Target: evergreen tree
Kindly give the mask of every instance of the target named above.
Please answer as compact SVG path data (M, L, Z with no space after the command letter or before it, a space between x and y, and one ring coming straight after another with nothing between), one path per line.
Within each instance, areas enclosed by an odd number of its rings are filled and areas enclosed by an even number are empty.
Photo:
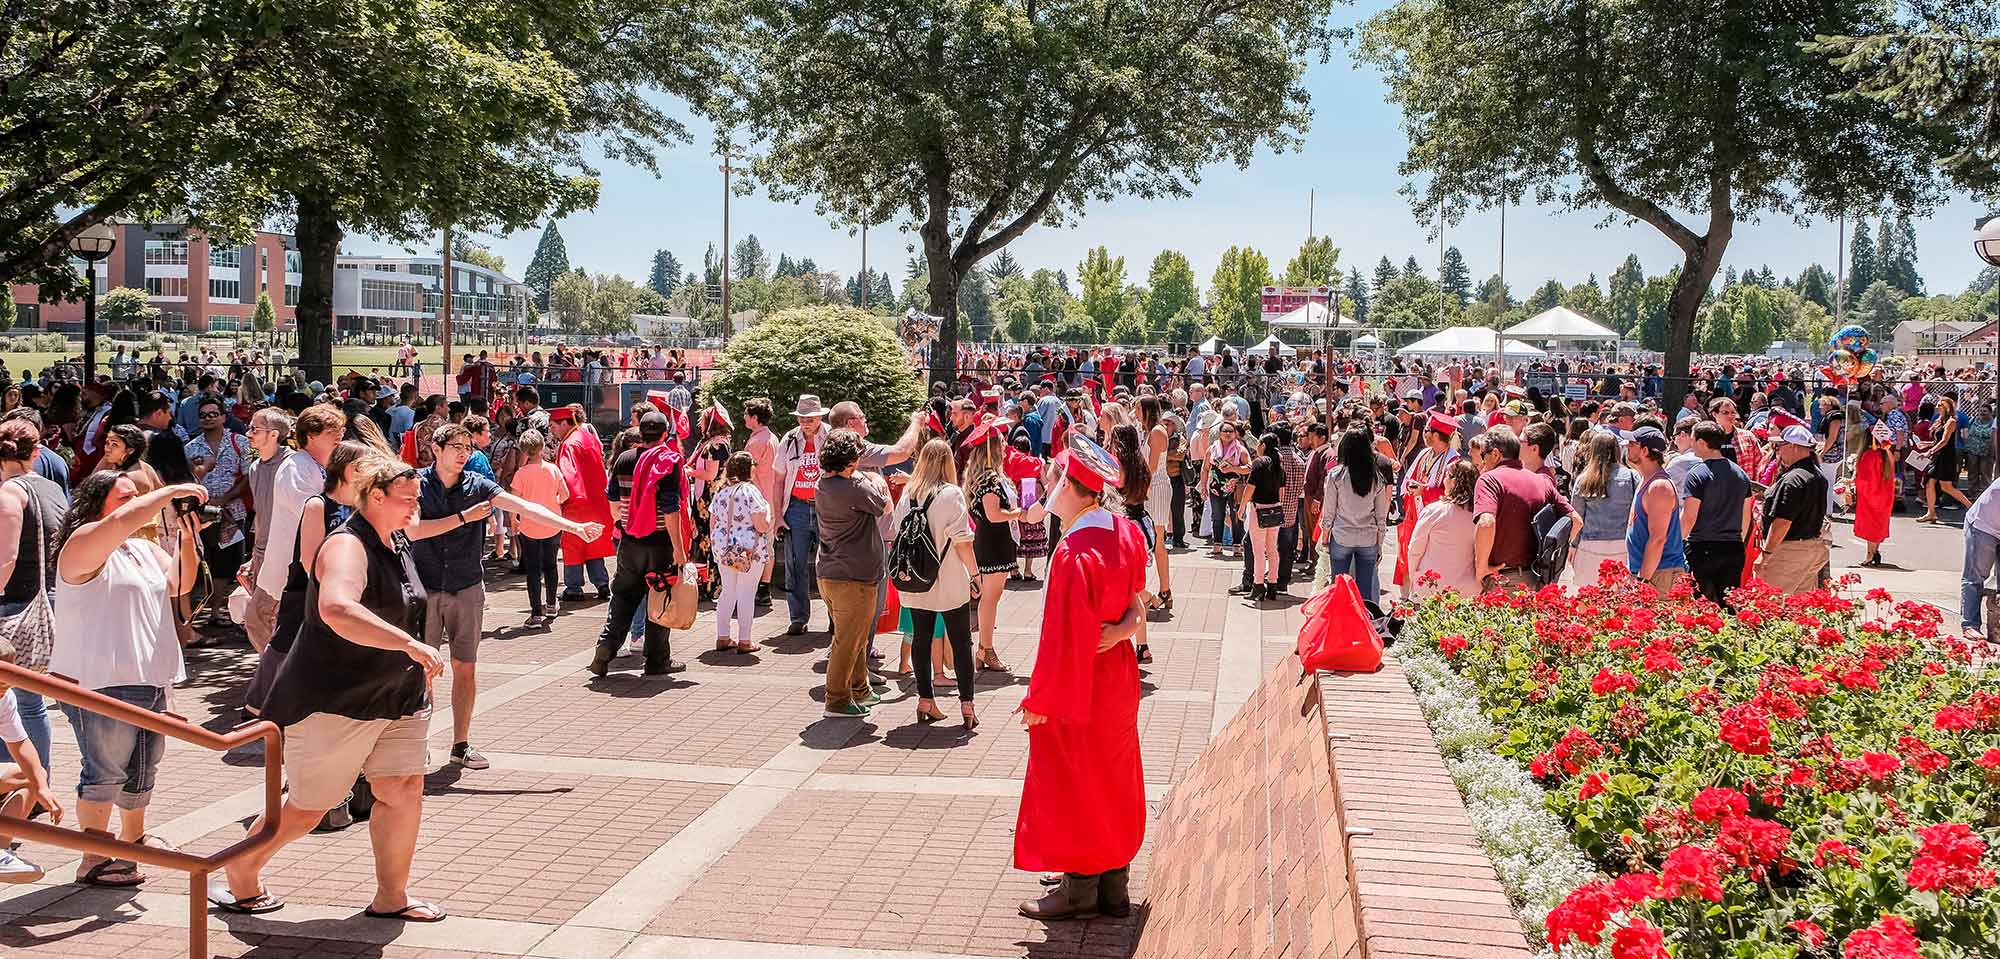
M1402 270L1402 275L1412 277L1424 277L1423 269L1414 255L1407 257L1407 258Z
M1834 284L1833 277L1817 263L1813 263L1800 275L1795 288L1802 299L1818 304L1822 308L1830 311L1833 307L1831 291Z
M1552 278L1540 287L1536 291L1523 306L1530 316L1541 313L1561 303L1565 290L1558 281Z
M1146 329L1156 336L1165 335L1174 319L1182 310L1199 307L1199 294L1190 263L1183 254L1172 250L1165 250L1158 254L1152 263L1147 276L1149 291L1145 299Z
M1368 285L1357 267L1351 267L1344 290L1345 297L1353 306L1354 318L1357 323L1366 323L1371 298Z
M766 279L771 271L771 259L754 233L738 241L731 253L733 280Z
M1910 216L1906 211L1897 217L1894 240L1894 264L1892 284L1912 296L1924 296L1924 283L1918 271L1917 262L1916 236Z
M717 249L715 243L708 243L704 254L703 273L703 283L708 287L717 287L721 282L721 269Z
M987 342L993 339L993 317L991 288L982 270L971 270L966 274L959 289L958 308L966 322L971 342Z
M1622 333L1638 328L1641 315L1641 296L1646 280L1642 266L1636 254L1629 254L1612 275L1609 282L1609 293L1606 305L1607 316L1600 318L1614 329Z
M907 259L905 282L927 272L927 267L921 257L913 255Z
M1602 320L1607 312L1605 299L1593 273L1585 283L1578 284L1565 291L1561 299L1561 305L1581 315L1594 320Z
M1338 268L1339 250L1334 247L1330 237L1315 237L1304 241L1297 254L1287 265L1283 281L1284 286L1311 288L1336 285L1341 277Z
M1758 277L1758 285L1762 288L1768 290L1775 290L1779 288L1779 284L1775 275L1769 265L1764 264Z
M1471 275L1462 255L1456 246L1451 246L1445 251L1440 272L1439 285L1444 294L1451 298L1462 308L1470 298L1472 284Z
M798 259L795 263L796 275L802 276L819 272L815 262L810 257Z
M268 291L260 291L256 303L252 326L256 332L269 335L275 328L275 310Z
M1902 283L1897 270L1896 243L1892 222L1886 215L1877 225L1875 255L1876 279L1887 281L1893 289L1903 290Z
M1722 290L1726 291L1738 284L1738 273L1734 267L1730 266L1726 270L1722 285Z
M571 268L564 241L556 225L553 221L542 235L532 258L523 276L523 282L536 293L537 307L545 311L549 309L549 297L556 279Z
M1885 279L1878 279L1856 300L1848 317L1849 322L1863 325L1875 340L1887 342L1901 318L1897 306L1906 297Z
M774 270L772 278L777 279L796 276L800 271L788 255L781 253Z
M1669 306L1673 289L1677 282L1680 268L1676 266L1666 274L1648 278L1641 294L1641 319L1636 335L1644 349L1663 352L1668 344L1670 326L1670 315Z
M1054 281L1058 289L1066 296L1073 296L1069 283L1069 278L1064 270L1058 269L1054 275Z
M1513 308L1515 304L1504 281L1497 273L1490 276L1479 285L1474 295L1478 302L1489 305L1497 313L1503 313Z
M1875 255L1876 248L1865 220L1861 219L1850 242L1849 267L1847 278L1847 302L1851 304L1858 302L1864 292L1879 278Z
M1008 279L1025 275L1010 250L1002 249L994 258L986 271L995 286Z
M654 255L647 286L664 297L670 297L679 288L681 271L679 261L669 250L657 250Z
M1399 275L1387 255L1381 257L1374 271L1372 291L1374 295L1379 296L1382 290Z
M892 306L895 300L895 296L892 282L887 273L876 273L874 293L870 300L872 309L886 309Z

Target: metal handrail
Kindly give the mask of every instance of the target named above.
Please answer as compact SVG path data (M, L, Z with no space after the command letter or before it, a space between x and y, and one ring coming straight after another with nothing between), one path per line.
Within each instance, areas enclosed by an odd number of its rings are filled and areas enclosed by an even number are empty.
M226 734L212 732L173 712L153 712L81 687L67 677L38 673L11 663L0 662L0 684L18 688L211 751L225 752L261 739L264 745L265 797L264 826L221 851L202 857L0 814L0 832L89 854L123 859L190 874L190 959L208 959L208 877L276 839L283 800L283 733L276 724L261 719L239 725Z

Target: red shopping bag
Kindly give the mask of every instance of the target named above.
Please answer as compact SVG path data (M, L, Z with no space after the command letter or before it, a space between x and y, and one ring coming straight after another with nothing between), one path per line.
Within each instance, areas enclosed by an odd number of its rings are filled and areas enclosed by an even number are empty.
M1342 573L1301 608L1307 619L1298 636L1298 653L1305 670L1372 672L1381 668L1384 645L1351 577Z
M415 432L413 428L404 432L401 439L399 457L408 465L414 467L418 466Z
M900 597L893 584L885 582L884 588L887 592L882 611L875 624L874 631L878 633L894 633L899 631Z

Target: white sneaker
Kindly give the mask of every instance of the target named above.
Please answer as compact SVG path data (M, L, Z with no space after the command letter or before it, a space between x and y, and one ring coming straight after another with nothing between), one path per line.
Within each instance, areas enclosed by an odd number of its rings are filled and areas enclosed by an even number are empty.
M10 849L0 849L0 883L15 884L33 883L44 877L45 871L40 867L20 857Z
M644 651L643 640L636 641L628 639L623 649L622 655L627 656L635 656L642 655Z

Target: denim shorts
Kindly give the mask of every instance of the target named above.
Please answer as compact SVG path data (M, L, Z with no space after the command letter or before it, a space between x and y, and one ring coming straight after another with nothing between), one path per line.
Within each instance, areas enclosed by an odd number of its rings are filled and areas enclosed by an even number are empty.
M76 793L81 801L110 803L122 809L138 810L147 807L165 749L165 736L64 703L61 708L73 728L78 742L82 768ZM167 687L127 685L98 688L98 693L147 710L163 713L167 705Z

